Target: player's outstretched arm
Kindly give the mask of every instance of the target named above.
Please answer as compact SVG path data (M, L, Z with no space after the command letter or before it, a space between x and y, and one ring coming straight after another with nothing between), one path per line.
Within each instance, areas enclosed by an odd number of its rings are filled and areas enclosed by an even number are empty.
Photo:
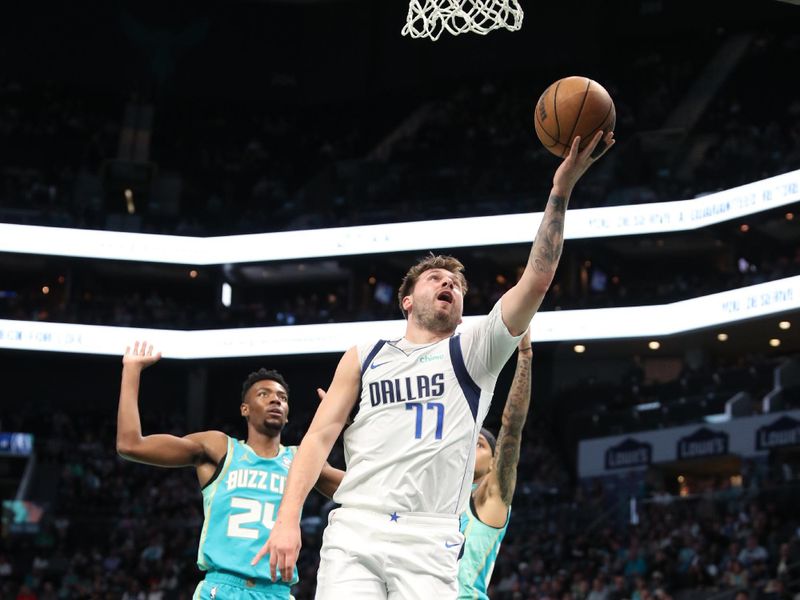
M254 558L251 564L257 564L266 554L270 555L269 562L270 576L274 582L278 568L284 581L291 581L301 544L299 521L301 508L312 487L318 480L324 463L341 431L357 399L360 382L360 371L356 348L350 348L340 361L328 392L320 404L310 426L301 443L290 468L285 489L276 520L268 540Z
M207 447L214 442L223 442L224 435L220 432L200 432L181 437L166 434L142 435L138 401L141 371L159 361L162 353L154 353L152 345L136 341L132 349L128 347L123 358L123 369L118 410L116 448L119 455L128 460L163 467L179 467L196 465L207 459Z
M515 373L502 415L502 423L498 438L493 467L491 474L495 477L500 498L506 507L511 505L517 478L517 470L520 454L522 431L526 420L531 398L531 377L532 351L530 331L527 331L518 344L517 361Z
M326 461L323 465L320 475L314 487L320 493L330 499L332 499L334 494L338 488L344 476L345 471L335 468ZM317 388L317 393L321 402L326 398L326 391L321 388Z
M579 151L580 137L575 138L568 155L555 172L552 189L539 227L534 241L526 268L517 284L506 292L502 300L502 309L503 319L511 334L518 335L527 328L533 316L538 309L553 279L562 252L565 215L573 187L590 166L614 145L613 132L599 131L583 151ZM602 139L605 146L595 157L591 156Z

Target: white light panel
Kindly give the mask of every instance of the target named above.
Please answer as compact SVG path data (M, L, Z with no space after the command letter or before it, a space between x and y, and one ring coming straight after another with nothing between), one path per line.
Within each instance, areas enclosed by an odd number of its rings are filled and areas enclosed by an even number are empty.
M204 238L5 224L0 224L0 252L5 252L193 265L227 264L455 248L532 242L542 216L540 212L492 216L257 234L212 237ZM800 200L800 169L789 173L690 200L611 207L569 210L565 226L565 239L595 238L692 230L791 204ZM543 198L530 201L530 206L542 206Z
M121 356L126 346L136 340L152 342L166 358L189 359L331 353L342 352L354 344L378 338L393 339L402 337L406 328L404 320L213 330L182 331L4 320L0 320L0 348ZM757 285L662 305L598 309L537 312L532 323L534 342L583 342L587 340L660 337L799 309L800 305L800 275ZM465 323L480 317L465 317Z

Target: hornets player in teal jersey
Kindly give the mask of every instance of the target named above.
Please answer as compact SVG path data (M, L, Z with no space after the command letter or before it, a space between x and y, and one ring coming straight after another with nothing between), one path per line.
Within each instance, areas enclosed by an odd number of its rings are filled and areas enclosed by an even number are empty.
M516 483L517 467L520 454L521 436L530 403L532 350L529 330L521 339L518 345L516 370L502 416L502 424L497 441L487 429L482 429L478 438L472 494L467 509L460 515L461 532L465 535L464 553L459 562L459 600L488 600L487 590L499 549L506 532L511 514L511 505Z
M197 564L207 575L198 585L193 598L207 600L274 600L291 598L290 586L298 581L296 568L290 580L273 582L250 566L250 559L271 531L283 493L286 479L296 448L280 445L281 432L288 419L288 385L278 372L262 369L249 375L243 384L240 411L247 424L247 441L236 440L219 431L203 431L180 437L164 434L142 435L138 404L140 378L142 370L158 361L161 355L145 342L137 343L124 354L117 427L117 451L125 459L162 467L194 466L202 492L205 518L200 540ZM319 492L331 497L344 473L326 464L316 485Z

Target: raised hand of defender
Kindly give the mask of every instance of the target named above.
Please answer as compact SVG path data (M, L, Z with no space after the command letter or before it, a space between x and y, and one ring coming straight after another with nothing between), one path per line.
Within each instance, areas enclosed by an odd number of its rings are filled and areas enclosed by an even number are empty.
M271 580L276 582L278 570L283 581L288 583L292 579L301 546L301 535L299 522L287 523L281 521L279 517L271 531L269 538L250 563L255 566L265 555L269 553L269 567Z
M587 146L583 150L579 149L581 140L580 136L575 136L568 155L557 169L554 176L553 185L557 192L563 194L569 194L579 179L593 163L606 153L615 143L613 131L606 132L598 131ZM604 147L595 152L602 139Z
M132 350L129 345L126 349L122 362L124 366L137 367L141 369L147 368L160 360L161 356L160 352L154 354L152 344L148 345L147 341L136 341Z

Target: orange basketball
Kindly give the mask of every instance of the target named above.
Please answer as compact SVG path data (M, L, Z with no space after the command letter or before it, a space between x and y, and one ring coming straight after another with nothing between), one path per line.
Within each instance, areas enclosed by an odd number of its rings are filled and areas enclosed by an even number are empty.
M607 91L597 82L582 76L571 76L556 81L546 89L537 102L535 109L535 129L538 137L547 150L560 157L565 157L569 152L573 139L577 136L581 137L581 150L587 145L598 130L609 131L614 129L616 117L614 103Z

